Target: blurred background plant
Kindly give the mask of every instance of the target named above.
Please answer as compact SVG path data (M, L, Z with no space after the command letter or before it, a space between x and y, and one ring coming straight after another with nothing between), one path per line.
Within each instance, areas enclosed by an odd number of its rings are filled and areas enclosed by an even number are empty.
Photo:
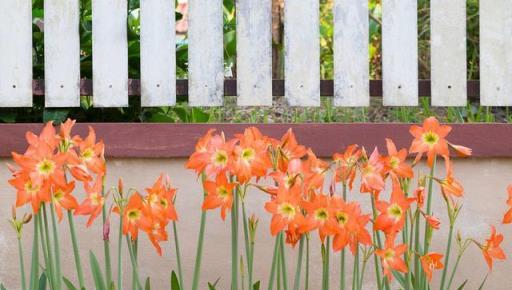
M33 108L0 108L0 122L40 122L50 120L63 121L69 116L83 122L234 122L282 123L287 122L413 122L420 121L428 116L434 115L446 122L512 122L512 115L507 108L491 107L480 107L477 102L470 101L465 107L447 108L431 107L427 97L420 97L420 107L383 107L381 98L372 98L371 106L367 108L340 108L332 106L330 97L322 97L322 106L317 108L298 108L288 107L282 97L274 97L274 107L252 107L244 108L236 106L236 97L226 97L224 108L192 108L187 106L186 98L179 98L175 107L141 108L139 97L130 97L130 107L102 109L92 107L92 96L82 96L80 108L52 109L44 108L44 101L42 97L35 97ZM332 0L320 0L320 15L321 79L333 79L333 51L332 47L333 29ZM128 0L128 17L127 21L129 78L140 78L140 16L139 12L140 0ZM467 0L467 29L468 79L479 79L479 33L478 0ZM370 0L369 5L370 27L369 49L370 75L371 79L381 79L381 0ZM418 0L419 75L421 79L430 79L430 0ZM224 12L224 51L226 78L236 77L236 25L235 0L223 0ZM92 21L91 0L82 0L80 15L81 56L81 77L92 78ZM187 28L187 0L176 1L177 40L176 45L177 77L181 79L187 78L188 43L186 34ZM34 78L44 79L44 17L43 0L33 0L33 22ZM273 24L272 28L273 44L273 70L274 78L283 78L283 46L281 42L283 33L283 16L284 0L273 0Z

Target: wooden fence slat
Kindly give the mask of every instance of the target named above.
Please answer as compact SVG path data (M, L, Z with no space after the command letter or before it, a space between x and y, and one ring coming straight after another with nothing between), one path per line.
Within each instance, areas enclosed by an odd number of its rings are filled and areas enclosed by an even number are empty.
M272 41L271 35L272 17L271 8L272 0L237 0L237 75L238 95L237 104L240 106L272 106L272 49L271 45Z
M69 0L65 1L57 0L46 0L44 3L44 40L45 84L45 107L76 107L80 106L80 49L79 26L79 0Z
M92 0L93 54L93 99L95 107L123 107L128 106L128 63L127 32L127 0Z
M512 106L512 84L511 80L512 72L512 52L510 49L512 46L512 2L509 0L480 0L480 77L481 85L480 104L486 106Z
M284 29L285 33L284 37L285 53L285 96L290 106L320 106L320 54L319 21L319 0L286 0L284 4Z
M334 105L351 107L360 106L368 106L370 98L369 93L369 54L368 50L369 32L368 5L368 1L354 0L335 0L333 9L334 17L334 40L333 44L334 52Z
M140 34L141 90L141 105L146 107L157 106L173 106L176 102L176 83L175 30L175 17L173 13L175 4L175 0L151 0L151 1L140 1L140 12L141 30Z
M32 0L3 0L0 12L0 34L1 38L0 49L0 107L28 107L32 106Z
M382 5L382 49L383 99L384 106L418 106L418 88L417 84L418 78L417 12L417 0L383 0Z
M466 0L453 0L449 1L441 0L431 0L431 68L432 90L432 100L431 102L433 106L465 106L467 102L467 89L466 32Z
M188 57L189 81L189 104L192 106L219 106L223 104L224 63L223 58L223 2L220 0L189 0L189 11L188 36L189 40Z

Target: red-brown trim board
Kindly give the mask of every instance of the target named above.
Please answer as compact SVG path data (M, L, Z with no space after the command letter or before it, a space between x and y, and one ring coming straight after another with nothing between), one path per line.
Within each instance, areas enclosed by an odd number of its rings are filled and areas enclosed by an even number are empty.
M358 144L370 150L377 146L385 153L385 138L391 138L400 148L409 146L412 137L409 133L410 124L383 123L325 124L171 124L139 123L77 123L74 133L86 135L88 126L93 126L98 136L106 142L106 156L118 158L169 158L188 157L199 137L204 135L210 127L224 132L228 138L250 126L256 126L265 134L277 138L283 135L288 128L292 128L300 143L310 147L318 156L329 157L335 152L342 151L347 145ZM512 157L512 125L504 124L452 124L453 129L448 138L452 143L463 145L472 148L474 157ZM0 124L0 157L10 157L11 151L22 152L26 149L25 131L32 131L38 134L43 124L20 124Z

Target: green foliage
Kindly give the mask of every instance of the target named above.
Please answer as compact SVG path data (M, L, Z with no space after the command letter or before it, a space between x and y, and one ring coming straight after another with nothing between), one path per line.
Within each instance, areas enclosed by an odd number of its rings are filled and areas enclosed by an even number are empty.
M172 271L171 276L171 290L181 290L178 278L175 272L176 271Z
M104 277L103 276L99 263L96 257L92 251L89 252L90 260L90 265L95 286L96 290L107 290Z

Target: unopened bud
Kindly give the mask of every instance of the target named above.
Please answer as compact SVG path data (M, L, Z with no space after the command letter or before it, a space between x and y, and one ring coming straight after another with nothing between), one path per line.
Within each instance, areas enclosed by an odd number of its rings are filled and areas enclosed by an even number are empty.
M22 221L24 223L22 224L27 224L31 221L32 217L32 214L25 214Z

